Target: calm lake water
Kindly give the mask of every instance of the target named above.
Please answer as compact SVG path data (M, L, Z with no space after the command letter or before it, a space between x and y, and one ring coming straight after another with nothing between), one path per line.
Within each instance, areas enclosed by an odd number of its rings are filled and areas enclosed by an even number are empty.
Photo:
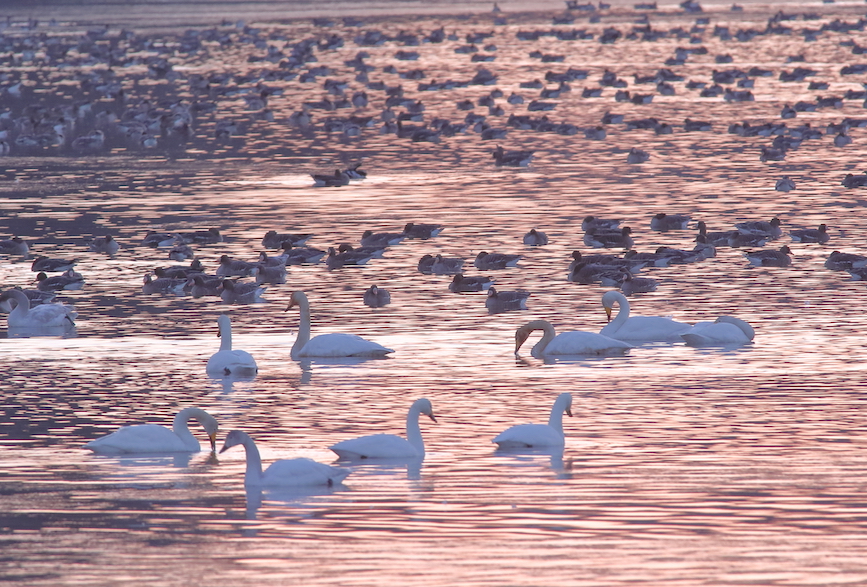
M76 258L86 285L58 297L77 308L77 336L0 339L0 447L0 577L11 585L466 585L814 585L867 583L867 416L864 409L865 284L823 266L832 250L865 254L865 192L840 185L846 173L864 173L865 129L851 125L852 144L836 148L826 126L867 116L863 107L865 74L841 74L844 65L864 65L863 5L787 5L788 18L765 28L777 9L753 5L738 13L721 4L691 15L670 4L647 12L623 6L598 14L573 11L574 24L551 24L562 12L441 17L409 16L325 25L306 20L176 30L101 31L67 21L28 29L15 21L3 31L5 156L0 193L0 239L18 235L30 244L31 258L0 257L0 284L33 287L32 257ZM698 219L712 231L730 230L736 222L780 217L785 235L764 247L792 246L791 267L751 267L742 248L719 247L715 259L640 271L661 281L657 291L630 297L633 312L693 322L734 314L756 328L754 344L727 350L653 342L622 356L545 361L514 353L514 329L539 317L564 330L597 331L607 323L600 299L609 288L566 281L572 250L588 253L580 223L586 215L617 218L632 228L636 251L694 247ZM123 425L146 422L168 424L182 406L203 407L220 421L219 446L229 429L243 429L256 440L265 462L304 455L331 464L330 444L362 434L405 432L406 409L418 396L430 398L439 423L421 422L428 454L422 465L355 464L344 485L321 491L245 493L243 450L178 457L95 457L82 445ZM173 265L167 249L142 246L147 231L220 230L225 242L192 246L210 273L223 255L253 261L266 231L313 233L309 246L357 245L364 230L399 232L407 222L444 224L436 239L405 241L361 267L328 271L323 263L290 267L287 284L269 285L262 304L226 306L214 297L144 295L141 279L155 267ZM425 105L421 126L437 118L464 122L463 100L506 137L486 141L472 128L431 144L380 132L387 92L365 87L349 64L363 50L370 77ZM286 307L292 291L301 289L311 300L314 333L349 331L396 349L383 360L295 362L289 356L300 318ZM567 390L574 398L563 454L495 452L491 438L514 423L546 421L554 398ZM491 275L499 290L529 290L528 310L488 314L484 293L452 294L449 276L424 275L416 267L423 254L467 258L467 275ZM218 347L216 318L225 311L232 316L235 346L254 355L260 372L252 381L210 380L204 366ZM730 123L786 123L785 138L803 124L823 132L775 162L758 158L775 137L729 134ZM712 83L712 71L770 70L754 80L753 102L702 96L686 82ZM73 124L64 110L67 135L45 147L15 141L55 108L78 106L92 104ZM327 79L347 82L346 97L366 89L369 105L328 111L312 108L310 128L289 124L305 102L341 99L323 88ZM547 112L526 112L540 91L519 84L571 69L586 70ZM653 117L674 127L671 135L609 123L604 141L583 136L610 111L631 121ZM369 176L343 187L316 188L310 176L359 163ZM575 125L577 135L522 129L507 124L510 113ZM480 250L524 255L516 268L479 272L471 263ZM626 81L629 92L654 95L650 105L615 101L616 88L599 84L606 69ZM536 152L527 168L496 167L491 154L495 146ZM418 83L471 80L482 66L497 76L496 83L420 92ZM668 96L634 80L665 67L683 77ZM127 122L144 112L157 144L149 149L105 113ZM176 104L200 104L185 135L166 130ZM659 212L691 216L687 230L651 231L649 220ZM828 225L827 245L791 243L788 230ZM87 239L111 233L123 246L114 258L87 252ZM392 304L374 310L362 304L362 292L373 283L391 292ZM375 117L356 137L325 128L352 115ZM781 119L782 107L834 96L841 102ZM76 151L72 139L95 129L104 131L103 147ZM308 38L316 61L280 66ZM549 234L550 245L526 248L521 237L533 226ZM495 61L477 62L454 49L470 44ZM477 102L496 88L502 116ZM685 131L686 118L711 122L711 131ZM646 163L626 164L632 146L650 153ZM799 82L779 79L799 66L814 72ZM680 65L664 65L678 48L694 49ZM372 46L357 38L373 30L390 39ZM588 38L565 41L546 33L577 30ZM443 42L410 44L443 27ZM790 193L773 189L785 174L797 183ZM645 41L644 14L661 38ZM622 33L614 43L599 43L608 27ZM397 51L418 51L417 61L395 60ZM329 69L311 81L301 80L315 66ZM543 64L533 51L564 58ZM583 97L584 88L601 88L601 97ZM526 103L506 103L513 91Z

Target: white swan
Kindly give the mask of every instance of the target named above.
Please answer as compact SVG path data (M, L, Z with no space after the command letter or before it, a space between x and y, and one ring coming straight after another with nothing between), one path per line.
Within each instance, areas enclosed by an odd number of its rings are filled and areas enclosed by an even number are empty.
M549 419L548 424L523 424L512 426L493 439L500 449L532 448L543 447L562 447L566 443L562 425L562 417L564 412L571 417L572 397L570 393L561 393L554 402Z
M74 319L78 315L71 307L57 303L42 304L32 307L29 298L23 291L16 289L11 289L0 295L0 307L9 313L7 320L8 327L14 328L63 330L64 331L72 330L75 326ZM14 309L11 301L14 300L15 304Z
M342 459L387 458L423 458L425 453L424 445L419 424L419 414L425 414L436 423L430 401L424 397L415 401L410 408L407 415L407 439L391 434L379 434L363 436L358 438L342 441L329 447L333 451Z
M162 425L148 424L125 426L112 433L89 442L84 446L96 453L105 454L165 453L178 452L199 452L201 448L197 439L193 436L188 427L189 420L194 419L202 425L209 436L212 452L216 447L216 437L218 426L216 419L202 409L189 407L181 410L174 419L171 430Z
M305 458L285 459L275 461L263 472L260 454L252 438L244 432L239 430L234 430L229 432L220 453L224 452L230 448L239 444L244 446L246 457L245 485L249 487L270 487L311 486L322 485L331 486L338 484L350 474L350 470L334 467Z
M232 335L231 322L228 315L222 313L217 320L219 329L218 335L221 339L220 350L211 356L206 367L207 374L212 377L236 376L251 377L257 374L258 369L254 358L246 351L232 349Z
M597 333L581 331L569 331L556 335L554 326L546 320L534 320L517 329L515 336L515 350L516 354L533 331L539 330L543 331L543 338L532 347L531 354L537 358L553 355L599 355L611 353L626 353L633 345Z
M297 337L291 351L291 358L296 360L303 357L379 357L395 351L379 344L351 334L339 333L323 334L310 339L310 311L308 299L303 291L294 291L291 296L287 310L297 305L300 311L300 322Z
M691 329L681 335L688 345L693 346L738 345L750 343L754 339L755 331L746 321L730 316L719 316L715 322L708 322L698 323Z
M690 329L692 325L675 321L669 318L657 316L636 316L630 317L630 307L626 298L622 293L615 291L609 291L602 296L602 303L609 320L608 324L600 330L600 334L619 340L630 341L661 341L679 339L680 335ZM619 312L612 321L611 316L612 309L615 302L619 307Z

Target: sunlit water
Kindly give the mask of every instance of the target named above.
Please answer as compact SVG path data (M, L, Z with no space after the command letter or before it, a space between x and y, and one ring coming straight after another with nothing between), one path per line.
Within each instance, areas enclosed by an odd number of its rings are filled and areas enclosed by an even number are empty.
M508 15L498 27L490 14L469 18L402 17L365 26L317 28L308 21L257 26L257 34L221 26L230 43L172 57L180 81L152 80L140 65L116 73L136 98L210 99L190 93L186 75L225 72L250 74L230 84L250 89L273 64L247 60L265 54L256 37L277 46L338 34L346 45L316 52L318 63L336 70L314 82L267 80L286 93L269 101L275 120L261 120L241 99L211 94L218 112L200 116L187 144L162 141L156 151L140 150L109 134L106 150L84 157L65 147L11 153L0 189L2 237L21 235L36 254L77 259L87 285L60 297L78 310L77 338L5 338L0 345L4 417L0 423L0 577L19 585L700 585L806 585L867 583L866 418L863 411L864 284L822 267L830 251L864 252L864 193L839 185L847 172L862 173L864 129L852 128L853 145L835 149L832 135L805 142L780 162L761 163L758 151L773 139L726 134L731 122L778 122L782 105L860 90L864 75L841 76L841 66L865 62L840 41L866 42L864 31L825 32L806 44L800 30L859 18L851 6L810 6L822 19L785 21L794 34L760 36L746 43L711 36L715 24L761 30L775 10L751 6L742 14L716 8L698 39L596 41L516 40L517 31L581 28L598 36L607 25L628 33L639 13L623 7L595 24L580 12L574 25L551 25L552 14ZM693 247L696 230L652 232L649 219L658 212L687 214L721 231L740 221L782 218L784 229L829 225L828 245L796 244L791 268L750 268L741 249L721 248L713 260L641 271L662 281L658 291L632 297L633 312L693 322L733 313L756 327L755 343L736 349L697 349L678 344L649 343L619 357L543 361L514 353L514 329L532 318L547 318L560 330L599 330L605 323L600 288L565 281L572 250L583 250L581 221L587 214L620 218L633 229L637 251ZM597 125L606 111L673 124L671 136L609 124L605 141L509 128L503 148L536 150L528 169L496 168L490 155L495 145L471 130L432 145L379 134L380 122L354 139L322 130L325 118L353 113L313 111L314 129L302 132L286 121L304 102L322 99L324 78L342 79L361 90L346 62L362 49L352 40L365 29L426 34L442 26L460 40L405 48L421 53L418 62L393 61L397 41L369 48L370 79L398 85L427 106L424 116L464 120L456 102L477 99L494 88L536 97L518 83L572 67L589 70L588 80L574 81L548 117L584 128ZM403 433L407 406L420 396L431 399L439 423L421 422L428 453L422 466L355 464L343 487L292 493L245 494L243 452L126 459L93 456L82 445L127 423L168 423L181 406L197 405L218 417L222 431L245 429L257 442L265 461L302 456L332 463L329 444L366 433ZM440 222L446 227L436 239L406 241L361 268L327 271L323 264L291 267L286 285L269 285L262 305L224 306L218 299L143 295L142 276L156 266L171 265L166 250L140 246L147 231L219 228L226 242L197 247L197 255L212 272L221 253L253 261L267 230L313 233L312 247L358 241L364 229L398 232L407 222ZM691 80L709 82L711 69L764 67L775 75L756 78L753 102L724 102L674 82L677 92L642 106L615 102L610 86L599 99L580 97L608 68L628 81L631 92L654 93L654 86L633 86L631 74L649 75L681 46L709 49L671 69ZM421 255L438 253L472 260L481 250L524 254L518 268L489 272L499 289L532 291L527 311L487 314L484 294L451 294L446 276L423 275L415 268ZM396 350L388 359L356 362L290 360L299 314L287 301L296 288L309 293L314 334L339 330L368 337ZM567 390L575 397L563 454L499 454L491 438L511 424L546 420L554 397ZM253 381L216 381L205 376L205 362L217 349L216 318L223 311L232 315L235 346L253 354L261 370ZM6 97L16 118L30 100L52 106L81 99L68 70L21 63L33 86L20 101ZM381 69L392 62L401 71L421 67L430 79L469 80L482 65L500 76L497 84L430 92ZM865 114L860 100L845 100L842 107L800 113L786 124L819 128ZM362 161L369 178L340 188L314 188L309 175ZM454 51L470 32L493 32L496 61L479 64ZM31 260L0 260L3 286L32 286ZM86 252L86 238L111 232L124 247L114 259ZM669 9L650 18L656 30L691 29L696 19ZM377 310L362 305L361 293L372 283L390 290L393 303ZM549 246L523 247L520 237L533 226L549 234ZM780 82L779 73L800 66L818 71L804 82ZM222 143L213 137L220 119L237 121L238 135ZM487 118L496 127L527 108L498 99L507 115ZM634 145L651 153L648 163L628 166L625 153ZM386 95L370 90L371 105L357 114L379 116ZM713 121L712 132L683 132L687 118ZM541 64L532 51L565 54L565 62ZM798 184L788 195L773 188L784 174ZM173 34L143 31L140 36L175 41ZM830 83L825 91L806 90L813 79ZM62 22L62 39L82 32ZM724 52L734 63L713 63ZM113 100L99 106L123 111Z

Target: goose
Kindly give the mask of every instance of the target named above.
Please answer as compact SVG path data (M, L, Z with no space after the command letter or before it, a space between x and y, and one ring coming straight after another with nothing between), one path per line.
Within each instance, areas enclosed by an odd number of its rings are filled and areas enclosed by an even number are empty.
M592 229L611 230L618 229L621 221L618 219L604 219L589 215L584 218L582 222L582 228L586 233Z
M190 277L184 286L184 290L189 292L192 297L197 298L208 296L212 296L221 297L222 291L222 287L223 277L200 274L197 274Z
M175 261L183 261L187 259L194 258L195 254L192 248L188 245L181 243L177 244L169 251L168 258Z
M294 248L288 243L284 243L283 248L283 253L279 256L283 261L286 266L295 265L299 265L307 263L317 263L326 255L326 251L310 247L304 247Z
M391 299L390 293L386 290L380 288L375 285L371 285L363 294L363 300L364 304L370 307L382 307L390 303Z
M429 254L425 254L419 261L417 267L419 272L427 275L432 274L432 270L433 264L435 260L434 256Z
M425 240L437 236L443 229L443 225L433 224L416 224L409 221L405 226L403 231L407 238L412 239L420 239Z
M763 235L771 239L774 239L782 236L782 231L780 228L781 222L779 218L775 217L768 221L749 221L734 224L736 228L740 233L749 234L754 234Z
M766 250L750 252L744 255L753 266L766 267L786 267L792 264L789 256L792 252L789 247L785 245L778 250Z
M407 413L406 424L406 438L390 434L377 434L364 436L339 442L329 447L340 459L351 460L373 458L399 459L404 458L416 459L425 457L425 450L418 417L423 414L428 416L433 422L437 422L433 412L431 402L425 398L419 398L413 402Z
M360 169L362 163L357 163L352 166L346 169L343 173L351 180L364 180L367 176L367 172Z
M713 245L709 243L705 235L699 234L696 238L696 244L693 249L693 252L702 260L716 256L716 249Z
M54 259L44 256L40 256L35 259L31 265L31 271L36 272L64 272L73 268L77 264L77 259L68 260L64 259Z
M680 335L688 345L693 346L732 345L749 343L754 339L755 331L749 324L742 320L731 316L719 316L715 322L708 322L698 323L689 330Z
M90 251L100 253L111 255L115 255L119 250L120 247L117 241L110 234L103 237L98 237L89 242L88 245Z
M220 242L223 242L223 238L218 229L216 228L211 228L206 230L199 230L191 232L179 232L174 236L184 244L190 244L194 243L199 244L212 244Z
M289 243L291 247L302 245L314 235L310 234L278 233L274 230L269 230L262 239L262 246L271 249L278 249L285 248L284 243Z
M248 283L238 282L225 278L222 282L222 288L220 296L224 303L229 304L248 304L266 301L261 296L267 288L261 286L257 283Z
M348 243L341 243L337 248L337 253L345 253L350 252L359 256L367 256L371 258L383 258L385 252L388 248L388 245L374 245L354 247Z
M46 273L42 272L38 273L36 277L37 285L37 289L41 291L79 290L84 286L84 278L70 269L65 274L49 277Z
M824 265L827 269L838 271L847 270L853 268L862 268L867 266L867 256L849 253L843 253L839 251L834 251L829 256Z
M570 331L556 334L554 326L546 320L534 320L517 329L515 336L515 354L517 355L521 347L533 331L542 330L543 338L535 344L531 351L531 355L537 358L554 355L601 355L611 353L624 353L633 347L629 344L597 333L581 331Z
M494 438L492 442L498 445L498 449L518 449L548 447L563 447L565 443L565 437L562 424L562 417L564 413L571 417L572 394L566 392L559 395L555 401L551 410L548 424L521 424L513 426L504 431Z
M769 237L763 234L755 234L743 233L739 231L732 231L728 237L728 246L735 248L747 246L764 246L769 238Z
M183 295L183 289L188 280L184 279L178 279L163 277L154 278L150 272L144 276L143 281L142 292L147 295L158 294L179 295Z
M215 418L200 408L188 407L181 410L175 417L171 429L161 425L147 424L124 426L112 433L89 442L83 447L91 450L95 453L115 455L125 454L150 453L198 452L202 449L197 439L193 436L188 427L188 422L193 419L199 422L204 428L209 437L212 453L216 447L216 436L218 429L218 424Z
M495 161L495 165L498 166L527 167L531 162L534 152L532 151L505 151L502 147L498 145L492 154Z
M253 439L245 432L238 430L232 430L228 434L220 451L220 455L233 446L244 445L246 460L245 486L256 487L317 486L315 485L333 486L342 482L351 472L350 470L323 464L307 458L281 459L273 462L267 469L263 471L260 453Z
M599 333L618 340L629 341L661 341L679 339L680 335L692 327L688 324L675 321L669 318L657 316L636 316L630 317L630 306L625 296L617 291L608 291L602 297L602 303L609 320L608 324ZM619 311L615 319L611 319L612 308L615 303L619 305Z
M270 284L282 284L286 282L287 270L284 264L268 266L260 263L254 270L255 280L257 284L261 284L265 283Z
M398 244L407 237L405 233L375 233L371 230L367 230L363 232L360 242L362 246L369 246L384 247Z
M580 262L571 268L567 277L567 281L580 284L587 285L600 282L604 279L615 279L619 278L622 272L622 267L618 266L599 263Z
M216 275L224 277L239 276L254 276L257 263L250 263L239 260L235 260L224 254L220 258L220 265L216 271Z
M473 292L486 290L492 286L494 282L491 278L484 276L474 276L468 277L460 273L454 275L452 282L449 285L449 290L454 293Z
M74 319L78 316L72 307L57 303L46 303L34 304L23 290L11 289L0 295L0 308L9 313L7 323L10 328L49 329L57 329L70 330L75 327Z
M796 185L794 181L788 176L783 176L782 178L777 180L775 184L775 190L777 191L788 192L795 189Z
M340 333L325 334L310 338L310 308L308 299L304 291L294 291L291 296L287 311L297 305L300 311L300 321L297 338L291 350L291 358L295 360L305 357L380 357L395 351L379 344L355 335Z
M171 233L162 233L154 231L149 231L141 243L145 246L156 247L169 247L177 244L177 239L175 234Z
M691 218L687 215L675 214L657 213L651 220L651 229L662 232L673 230L685 230Z
M328 251L328 255L326 259L326 266L329 270L338 269L347 266L363 265L369 261L373 256L368 253L359 253L353 250L341 253L338 253L333 247L329 247Z
M482 251L475 257L474 266L480 270L493 270L504 269L508 267L515 267L522 257L521 255L494 253L489 253Z
M286 258L282 255L270 256L264 251L259 252L258 265L268 267L285 267L286 266L285 262Z
M650 156L647 152L637 148L633 146L630 150L627 156L627 163L632 164L640 164L645 162L649 160Z
M644 293L656 291L658 284L657 280L651 278L639 277L635 277L628 270L624 272L624 278L619 287L622 293L628 297L637 293Z
M437 275L453 275L461 272L465 261L461 258L444 258L441 254L437 254L433 259L430 269L430 273Z
M27 256L29 253L29 247L25 241L19 237L15 236L10 239L6 239L0 240L0 254L7 255L14 255Z
M350 178L348 174L336 168L334 175L324 174L310 174L314 181L314 187L338 187L348 185Z
M251 377L257 374L258 368L254 358L246 351L232 349L232 332L230 316L222 313L218 319L218 335L221 339L220 350L211 356L206 366L206 371L209 376L214 377L234 376Z
M700 237L704 237L706 243L715 246L729 246L729 239L735 231L722 231L708 232L706 224L704 221L698 221L697 226L699 233L696 240Z
M629 249L633 247L634 242L631 236L631 227L623 227L620 231L610 232L604 232L598 229L592 229L584 234L583 241L585 245L595 248L605 248L620 247L624 249Z
M486 300L486 307L491 314L517 310L526 310L527 299L531 294L525 291L497 291L492 285L488 289Z
M193 260L189 266L173 266L166 268L156 267L153 272L159 277L164 277L174 279L185 279L197 274L204 274L205 268L199 260Z
M529 246L542 246L548 244L548 237L544 232L538 231L533 227L528 233L524 235L523 240L523 244Z
M830 237L827 233L827 228L825 224L820 224L817 229L792 230L789 234L793 242L826 244L830 239Z

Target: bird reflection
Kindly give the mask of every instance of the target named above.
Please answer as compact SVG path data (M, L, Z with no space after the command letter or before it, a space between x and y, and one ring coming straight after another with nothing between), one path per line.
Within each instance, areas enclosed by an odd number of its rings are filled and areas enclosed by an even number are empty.
M249 520L257 520L258 511L266 499L273 502L281 502L298 507L313 506L316 502L310 498L329 495L350 489L341 482L331 486L322 485L310 486L292 486L264 489L260 486L245 486L246 502L245 517ZM256 531L249 528L249 533L255 535Z
M9 327L7 330L7 338L21 338L46 337L76 338L78 334L74 326L68 329L61 327Z
M507 456L512 457L511 464L515 466L535 466L540 462L540 457L549 456L549 466L559 479L567 479L572 477L573 458L564 459L564 451L562 447L543 447L541 448L499 449L495 450L495 454L499 456Z

